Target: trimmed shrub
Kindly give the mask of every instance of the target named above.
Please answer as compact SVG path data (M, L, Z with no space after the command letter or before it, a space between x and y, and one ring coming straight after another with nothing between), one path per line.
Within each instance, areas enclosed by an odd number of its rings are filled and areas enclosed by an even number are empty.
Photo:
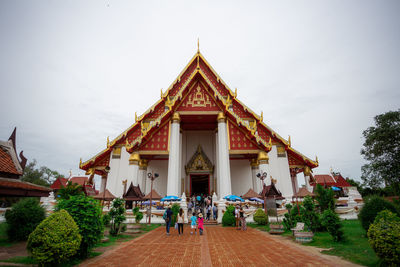
M367 231L368 231L369 227L374 221L376 216L379 212L384 210L386 209L394 213L397 213L396 207L390 202L378 196L373 196L368 199L367 200L361 210L358 216L363 228Z
M343 235L342 224L339 217L335 212L330 209L326 209L322 214L322 224L333 238L334 241L337 242L343 240Z
M78 226L82 239L79 251L77 255L81 258L87 257L92 247L100 241L103 235L103 231L104 229L102 219L102 212L101 207L98 201L90 197L85 196L81 195L76 196L72 196L68 199L60 199L57 204L56 209L57 210L65 209L72 217Z
M27 248L35 259L42 265L51 266L56 266L75 255L78 250L79 249L82 237L79 233L79 228L71 216L65 210L61 210L54 213L39 224L34 231L30 234L28 239Z
M387 210L379 212L374 221L370 226L367 234L369 243L374 250L378 257L382 259L389 265L396 266L400 266L400 218L393 213Z
M143 213L142 212L138 212L135 217L135 219L136 223L140 223L140 222L143 218Z
M302 209L301 218L302 222L304 222L306 227L313 232L317 232L316 231L321 229L321 223L319 215L315 210L315 205L311 197L310 196L306 196L303 201L303 205L304 209Z
M125 203L123 199L117 198L113 200L111 208L108 214L109 215L111 219L110 224L110 233L112 236L116 236L119 234L122 222L125 221L126 218L124 214L125 214Z
M316 194L316 196L315 197L319 205L319 206L321 213L328 209L331 209L333 212L335 209L335 204L334 193L332 189L330 188L325 189L319 184L318 183L315 190Z
M236 221L234 213L235 211L235 207L231 205L229 205L226 209L226 210L223 215L222 220L222 225L225 226L235 226Z
M109 214L104 214L102 217L102 219L103 225L109 227L107 226L111 226L110 225L111 218Z
M6 210L5 216L8 226L7 230L8 238L12 240L20 241L27 240L30 233L32 233L39 223L45 219L45 209L40 205L38 200L33 198L25 198L14 204L11 210Z
M268 217L265 213L263 209L259 208L255 213L253 216L254 221L258 224L260 225L264 225L268 224Z

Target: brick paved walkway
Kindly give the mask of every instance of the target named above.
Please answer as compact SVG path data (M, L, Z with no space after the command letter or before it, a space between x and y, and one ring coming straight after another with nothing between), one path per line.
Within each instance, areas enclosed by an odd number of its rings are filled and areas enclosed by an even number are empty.
M185 227L183 236L178 236L177 231L171 228L171 236L166 236L164 227L160 227L153 231L139 238L122 244L118 247L84 263L80 266L197 266L342 266L351 264L338 258L320 254L312 248L301 246L280 237L276 237L250 228L245 232L239 231L232 228L225 228L218 226L211 226L206 228L204 236L190 235L190 227Z

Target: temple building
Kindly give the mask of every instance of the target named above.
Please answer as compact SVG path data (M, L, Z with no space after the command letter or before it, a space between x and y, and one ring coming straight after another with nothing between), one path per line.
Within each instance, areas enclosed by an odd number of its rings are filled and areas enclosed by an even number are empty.
M143 114L135 117L135 123L112 140L107 139L107 144L105 149L88 160L80 163L80 168L90 175L90 182L95 174L102 176L100 192L106 189L115 196L122 197L130 184L137 186L147 195L151 190L147 173L158 173L159 177L154 180L153 189L162 196L168 195L181 196L183 192L188 196L201 193L209 195L215 193L219 199L230 194L241 196L251 189L260 194L264 188L261 180L256 177L257 172L267 173L266 184L270 185L272 181L283 197L290 199L298 190L297 173L304 172L306 186L310 188L311 170L318 166L318 160L312 160L294 149L291 145L290 136L287 141L263 122L263 114L258 115L237 99L237 91L232 91L223 81L198 50L170 87L164 93L161 89L160 99Z

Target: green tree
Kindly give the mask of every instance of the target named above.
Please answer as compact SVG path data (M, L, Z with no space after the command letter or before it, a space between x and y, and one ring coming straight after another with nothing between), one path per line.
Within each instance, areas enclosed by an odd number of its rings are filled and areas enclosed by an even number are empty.
M330 188L325 189L319 184L317 184L316 191L316 199L319 205L319 207L321 211L321 213L326 210L330 208L333 212L335 208L335 203L334 194L333 190Z
M375 116L375 126L370 127L363 132L363 134L365 141L361 150L361 154L369 163L362 166L362 179L365 184L372 188L377 188L383 185L392 187L396 194L400 194L400 114L400 110L396 111L391 111Z
M24 181L32 183L43 186L50 186L56 178L62 176L61 174L56 171L52 170L45 166L37 167L37 162L35 159L31 161L25 166L24 173L21 179Z
M66 187L61 186L61 188L59 191L59 199L63 199L67 200L72 196L84 195L83 188L82 186L76 183L72 183L68 182Z
M117 198L113 200L110 211L108 213L111 219L110 220L110 234L114 236L118 235L120 231L122 222L125 221L126 218L124 214L125 214L125 202L123 199Z

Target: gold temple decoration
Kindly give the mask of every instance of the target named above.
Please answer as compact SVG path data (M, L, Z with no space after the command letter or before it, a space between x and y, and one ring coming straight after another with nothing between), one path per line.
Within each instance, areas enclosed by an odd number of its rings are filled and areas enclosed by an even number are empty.
M163 98L163 91L161 87L161 92L160 97Z
M199 46L199 39L198 37L197 44L197 49L198 47L197 53L200 53Z
M178 122L179 124L180 120L180 116L179 113L175 112L172 117L172 121L174 122Z
M234 97L235 99L237 96L237 88L235 88Z
M316 163L319 164L318 157L316 155Z
M82 158L80 158L80 161L79 166L83 165L82 164Z
M140 161L140 157L139 153L135 152L133 153L132 153L129 159L129 164L131 165L133 164L138 165Z
M219 112L218 115L217 120L218 122L222 121L225 122L226 118L226 117L223 112Z
M261 116L260 120L262 123L263 119L263 111L261 111L261 115L260 118Z
M291 147L291 138L289 134L288 141L288 146Z
M192 173L212 173L214 169L213 165L207 156L202 149L200 145L199 145L195 153L189 161L185 167L186 172L187 174Z
M115 147L112 153L112 159L117 159L121 157L121 147Z
M257 159L259 164L268 164L269 162L269 158L268 154L264 151L260 151L258 154L258 158Z
M196 87L196 91L193 95L189 96L189 100L187 102L187 106L196 107L206 107L207 105L211 106L212 103L211 102L208 95L201 91L201 88L199 84L197 88Z
M303 168L304 177L305 176L310 176L311 175L311 171L310 167L306 166Z
M110 143L109 136L107 136L107 149L110 145Z
M137 112L135 112L135 122L137 122L138 121Z

